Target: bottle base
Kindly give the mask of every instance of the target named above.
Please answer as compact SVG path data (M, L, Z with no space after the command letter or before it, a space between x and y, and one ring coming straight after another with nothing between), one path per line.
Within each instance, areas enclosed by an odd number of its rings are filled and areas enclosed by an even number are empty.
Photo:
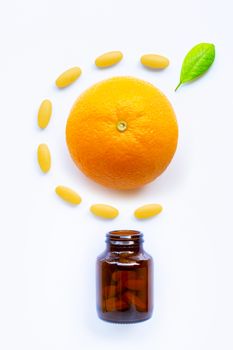
M118 314L116 318L116 315L108 315L104 316L102 315L98 315L99 319L106 322L110 323L119 324L131 324L140 323L148 320L152 318L150 317L153 315L144 315L146 316L140 315L140 317L136 319L133 319L135 318L130 319L126 317L122 317L121 319Z

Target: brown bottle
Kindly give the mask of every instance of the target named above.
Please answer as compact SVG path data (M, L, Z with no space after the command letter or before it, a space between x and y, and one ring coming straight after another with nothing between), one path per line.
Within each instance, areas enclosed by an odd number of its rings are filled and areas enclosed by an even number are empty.
M143 250L143 235L141 232L132 230L118 230L107 233L106 238L107 248L97 259L97 312L99 317L103 320L116 323L132 323L146 320L151 317L153 309L153 262L152 257Z

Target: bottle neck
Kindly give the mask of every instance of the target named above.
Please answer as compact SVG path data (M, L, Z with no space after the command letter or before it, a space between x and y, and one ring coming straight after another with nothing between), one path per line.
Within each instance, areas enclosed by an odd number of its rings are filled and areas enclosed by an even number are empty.
M128 251L138 252L143 251L143 235L141 232L132 230L118 230L116 231L110 231L110 232L106 234L106 238L107 248L110 251L115 251L119 252Z

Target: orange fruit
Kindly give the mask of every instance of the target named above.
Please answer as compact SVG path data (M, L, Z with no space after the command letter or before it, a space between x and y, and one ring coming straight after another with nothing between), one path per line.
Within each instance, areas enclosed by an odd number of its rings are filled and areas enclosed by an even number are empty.
M99 82L84 92L76 101L67 120L66 133L66 140L71 157L82 172L95 181L107 187L118 189L132 189L140 187L154 180L167 168L176 150L178 135L178 128L175 114L171 105L166 97L150 83L131 77L116 77Z

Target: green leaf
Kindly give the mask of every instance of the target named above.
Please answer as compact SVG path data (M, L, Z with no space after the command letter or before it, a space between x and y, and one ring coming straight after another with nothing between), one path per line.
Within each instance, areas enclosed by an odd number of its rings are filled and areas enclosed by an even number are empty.
M176 91L181 85L182 84L193 80L199 77L207 71L210 67L214 61L215 57L215 48L214 44L206 43L200 43L192 48L188 53L185 58L182 65L180 76L180 81L178 85L175 90Z

